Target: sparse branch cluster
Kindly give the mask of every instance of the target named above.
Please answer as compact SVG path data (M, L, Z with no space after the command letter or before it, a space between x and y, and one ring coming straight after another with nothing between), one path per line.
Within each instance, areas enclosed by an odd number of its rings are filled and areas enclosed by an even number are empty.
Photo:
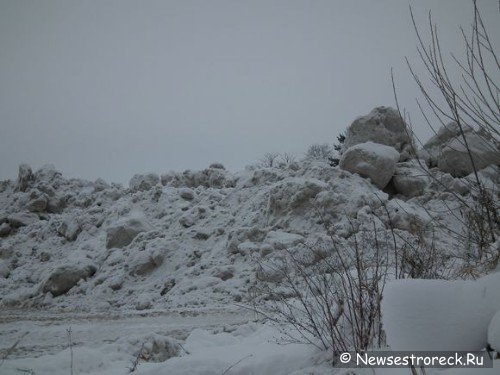
M349 242L343 241L328 229L329 246L319 246L304 244L303 251L296 253L284 249L280 262L273 264L259 264L262 274L270 271L279 274L279 287L262 279L258 286L257 295L267 301L262 309L256 308L259 312L272 321L292 326L294 330L283 329L283 342L305 342L331 352L333 364L337 361L340 353L353 349L362 352L373 346L379 347L384 344L384 335L382 330L380 305L384 286L388 276L390 260L394 250L386 232L379 232L374 222L373 229L360 231L352 235Z
M427 124L436 134L421 150L414 150L414 154L426 161L430 167L440 166L457 176L472 175L468 179L469 189L474 197L473 204L469 203L458 197L463 203L462 220L467 228L467 241L476 245L478 249L474 256L482 261L487 246L496 241L500 227L498 212L498 192L484 184L480 176L480 171L489 165L500 164L500 95L498 79L500 70L499 61L489 34L479 10L477 1L473 0L473 19L470 31L460 28L463 39L464 53L462 57L452 53L448 57L441 43L437 25L434 23L430 11L428 18L429 36L425 38L410 6L410 12L418 42L417 47L420 62L424 69L424 75L418 74L414 63L406 59L410 72L420 91L423 101L417 99L417 103L423 118ZM411 118L407 112L400 109L393 77L393 84L396 102L401 116L412 126ZM454 136L436 153L434 144L449 137ZM487 256L487 263L497 264L500 252ZM459 162L457 156L461 154L466 155L466 162ZM433 130L436 122L442 127L439 131ZM450 190L448 186L437 180L445 189ZM432 173L427 173L431 179L436 180Z
M282 168L287 166L292 165L297 161L297 157L293 153L289 152L285 152L281 153L277 152L266 152L262 158L257 162L256 166L260 168Z

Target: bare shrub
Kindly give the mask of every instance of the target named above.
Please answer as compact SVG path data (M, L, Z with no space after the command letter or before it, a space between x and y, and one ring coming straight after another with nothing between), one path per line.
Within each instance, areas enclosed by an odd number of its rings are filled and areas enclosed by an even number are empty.
M277 153L266 153L260 161L259 160L258 166L263 167L269 167L267 168L275 167L277 163L277 158L278 160L279 154Z
M266 153L260 160L257 164L257 166L263 168L267 168L282 167L290 165L296 161L296 156L291 153L276 153Z
M283 166L289 165L295 162L296 161L296 157L294 154L290 153L281 153L283 154L279 154L278 160L280 165L285 165Z
M498 215L498 210L496 201L492 194L486 189L485 189L476 196L472 205L465 213L465 216L468 240L469 244L478 244L475 248L471 246L468 247L468 252L479 261L485 261L490 264L492 268L496 267L500 256L500 252L492 253L488 250L491 244L491 232L490 221L484 218L491 214L491 220L498 225L499 220Z
M135 372L142 357L144 350L145 343L143 342L141 345L141 347L137 354L131 362L131 363L130 367L126 368L129 370L129 373Z
M472 26L469 32L460 27L465 53L462 58L454 54L446 55L440 42L437 26L433 21L430 12L428 19L428 34L426 38L418 26L411 8L410 12L417 41L417 48L419 55L419 61L424 68L424 76L417 74L413 63L406 59L407 65L413 78L424 100L416 100L423 118L429 127L436 133L433 122L445 126L452 122L459 128L457 140L466 151L472 167L473 180L468 180L468 186L472 199L466 199L457 194L447 185L439 181L429 169L421 165L423 171L446 191L453 195L462 206L459 211L450 209L450 214L459 219L467 233L457 233L462 242L465 253L473 256L469 257L490 268L496 267L500 254L500 249L493 250L493 254L484 254L491 252L491 245L495 243L500 231L498 196L486 188L480 177L477 162L480 155L474 153L469 145L467 135L468 129L474 129L476 134L491 151L499 152L498 138L500 134L500 95L498 79L499 61L482 18L476 1L474 0ZM396 105L401 116L412 128L411 118L406 111L400 109L394 77L392 77ZM459 69L459 78L454 77L449 73L453 69ZM417 155L417 150L412 151Z
M381 347L384 343L384 335L382 330L380 305L389 267L390 241L385 234L380 233L374 223L373 230L355 232L347 242L329 232L330 244L326 247L304 245L299 253L283 250L278 260L273 263L260 263L257 275L270 274L277 275L270 283L270 278L261 278L257 284L258 294L265 302L257 308L258 312L279 325L284 324L288 327L282 330L284 342L295 342L311 344L320 349L331 352L332 362L336 363L339 354L348 350L364 351L371 347Z
M1 357L0 366L2 366L5 360L8 358L10 354L14 352L16 348L23 339L25 337L30 333L28 332L26 332L22 334L19 339L15 341L13 345L5 350Z
M498 266L500 258L500 250L498 247L498 242L491 242L489 221L485 219L487 217L485 207L490 207L490 212L493 217L493 221L498 224L499 220L498 215L498 208L494 197L485 189L482 194L477 195L471 205L466 207L462 213L463 219L465 223L465 230L462 238L463 247L454 253L454 257L460 260L460 264L457 272L457 276L463 278L477 278L492 271Z
M326 144L314 144L310 146L307 150L305 154L305 159L308 160L319 160L328 161L330 157L331 158L334 157L335 153L333 147L328 144L324 143Z
M399 278L437 279L447 279L451 278L451 266L455 260L452 254L447 254L441 249L437 248L433 238L430 241L425 239L421 232L413 241L405 240L403 245L399 248L400 256L400 261L398 275Z
M306 152L305 156L305 160L322 160L327 162L334 167L338 166L340 160L339 158L345 139L345 135L342 133L337 136L337 143L332 146L328 144L314 144L310 146Z

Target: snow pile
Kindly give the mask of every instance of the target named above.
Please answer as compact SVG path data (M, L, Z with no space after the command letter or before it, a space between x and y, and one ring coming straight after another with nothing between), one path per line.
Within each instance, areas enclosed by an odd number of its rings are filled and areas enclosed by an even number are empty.
M146 174L137 174L132 177L129 183L130 190L135 191L145 191L149 190L156 185L160 183L160 178L157 174L153 173L148 173Z
M349 245L360 233L369 240L375 232L391 258L395 248L406 250L407 275L440 274L442 268L451 268L449 257L464 241L456 235L469 232L464 207L473 202L472 176L445 172L416 160L409 151L412 141L403 123L392 109L381 107L354 122L348 130L340 167L332 167L326 162L308 159L274 167L250 167L238 173L227 171L219 162L199 171L136 174L127 188L101 180L66 179L51 165L34 172L26 165L20 166L17 180L0 182L0 308L19 309L42 309L61 312L87 312L152 314L156 312L223 311L238 310L237 304L251 305L259 296L252 295L257 283L266 282L277 288L284 273L275 267L283 260L283 249L299 255L311 247L331 252L331 233L342 244ZM390 345L395 349L472 349L485 347L488 336L491 345L498 345L498 292L498 273L473 282L402 280L389 284L384 295L384 321ZM195 330L180 349L170 338L150 337L146 349L151 363L169 358L165 363L152 363L142 366L139 373L221 373L236 362L230 373L251 374L303 373L311 351L303 346L280 347L268 342L276 333L268 327L246 327L250 331L212 334ZM80 361L81 373L114 373L116 367L105 362L111 360L122 369L131 356L112 350L81 347L74 350L95 361ZM57 363L67 359L67 351L51 358L30 359L38 373L57 373ZM487 165L477 174L486 187L497 195L499 170L497 165ZM442 131L425 151L441 150L456 138L456 132ZM430 258L436 248L439 253L436 263L426 263Z
M416 159L405 162L399 163L398 162L392 181L394 188L397 193L410 198L424 194L426 188L431 181L429 174L430 173L425 163Z
M434 351L477 351L486 348L488 341L488 337L494 341L498 332L498 318L492 319L500 310L500 273L497 272L474 281L413 280L409 279L392 281L386 286L383 301L383 321L388 343L393 350Z
M490 135L480 131L476 131L468 125L462 125L463 136L458 124L454 122L442 126L438 131L437 134L424 144L423 148L419 153L427 162L431 166L436 166L441 170L450 174L456 177L462 177L474 172L474 167L479 170L491 165L500 165L500 145L498 141ZM474 163L472 164L468 150L470 150Z
M231 333L219 333L215 335L203 330L194 330L186 340L184 347L191 355L173 358L169 361L158 366L152 365L145 366L139 373L144 374L168 374L219 375L230 369L230 374L269 374L284 375L296 373L300 374L303 367L308 365L309 359L314 353L314 349L298 344L294 344L290 346L284 346L276 344L275 339L279 332L269 326L260 326L251 325L243 326Z
M500 352L500 309L494 316L491 320L491 321L488 328L488 336L487 341L491 348L495 350L496 352Z
M459 220L461 205L471 200L470 177L456 178L437 169L422 170L422 164L415 161L400 162L408 134L394 118L392 110L378 108L362 122L359 118L349 129L346 146L356 142L344 152L340 168L333 168L325 162L309 160L271 168L252 167L237 173L229 172L218 162L201 171L167 172L160 177L151 173L134 175L128 188L101 180L66 179L51 165L34 172L26 165L20 166L18 180L1 182L0 198L0 304L5 306L95 310L175 308L221 306L250 299L249 291L257 281L257 263L275 259L281 250L301 251L304 245L315 245L324 234L326 224L340 237L348 239L355 232L380 221L382 231L396 230L399 247L409 242L432 242L445 252L452 251L458 239L444 228L448 227L459 233L467 229ZM478 174L486 186L498 192L498 167L490 166ZM381 126L394 147L372 142L380 141L375 135ZM461 196L462 202L446 191L448 187ZM446 214L450 209L457 210L455 215ZM443 225L438 227L430 224L437 221ZM50 286L48 280L58 281Z
M403 154L402 161L409 157L409 153L413 145L413 141L411 133L397 111L389 107L375 107L369 114L358 118L347 128L344 146L344 151L353 146L361 143L372 142L393 147L399 152Z
M140 374L213 375L223 374L226 369L228 374L251 374L274 375L303 374L306 368L312 366L310 359L314 354L314 348L298 344L279 345L275 339L279 332L271 326L249 323L227 332L212 333L201 329L194 329L181 346L176 340L162 335L156 334L119 339L114 345L104 345L100 347L77 346L73 347L73 371L77 374L107 374L111 375L127 373L136 357L141 359L134 373ZM60 375L69 373L71 357L69 348L58 353L31 359L24 358L5 362L2 366L2 374L9 375L18 374L20 369L36 369L36 375ZM327 363L315 369L330 370Z
M361 176L370 178L375 185L381 189L385 187L389 182L394 174L396 168L396 164L400 157L399 152L392 147L370 142L365 142L348 148L343 154L339 164L341 168L350 172L360 174Z

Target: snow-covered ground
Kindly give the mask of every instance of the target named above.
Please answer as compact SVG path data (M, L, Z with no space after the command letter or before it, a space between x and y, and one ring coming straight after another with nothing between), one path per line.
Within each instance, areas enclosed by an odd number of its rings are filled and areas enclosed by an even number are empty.
M194 316L158 313L141 317L133 316L111 319L107 317L81 316L77 318L70 315L59 317L27 313L25 319L2 323L0 327L0 336L6 341L17 340L22 332L28 332L8 359L1 363L0 373L7 375L29 374L48 375L67 375L73 367L73 374L95 374L112 375L129 373L141 347L143 353L134 373L141 374L217 375L224 374L254 375L259 374L267 375L308 374L324 375L331 374L352 374L352 370L332 368L326 355L305 344L279 344L280 332L271 325L253 322L252 317L241 312L237 314L213 311ZM500 367L498 360L493 369L451 369L445 370L427 369L427 374L451 375L456 374L497 374ZM398 375L410 373L408 369L385 369L357 369L356 374ZM67 330L71 327L72 349L68 347ZM176 346L181 341L183 346Z

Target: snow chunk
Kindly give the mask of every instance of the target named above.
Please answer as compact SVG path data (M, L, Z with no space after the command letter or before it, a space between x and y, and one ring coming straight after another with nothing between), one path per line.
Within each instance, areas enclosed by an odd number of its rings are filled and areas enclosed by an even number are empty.
M108 249L111 248L121 248L126 246L131 243L134 238L140 233L146 231L150 229L149 224L143 219L139 217L132 217L130 218L122 219L111 225L107 229L107 241L106 245Z
M488 330L488 343L495 351L500 352L500 309L494 316L489 325Z
M459 125L455 122L451 122L447 124L442 126L441 126L435 135L427 141L424 145L424 149L431 149L435 147L439 147L442 146L454 138L460 135L460 129ZM468 125L462 125L462 130L463 128L464 133L471 133L474 129Z
M358 118L348 127L344 144L344 150L361 143L372 142L393 147L400 152L404 151L408 146L414 144L409 130L400 115L395 109L388 107L376 107L367 115Z
M14 213L8 216L7 219L11 227L16 228L24 226L27 226L39 220L39 216L33 213L21 212L17 212L19 213Z
M60 224L58 228L58 232L61 236L65 237L68 241L72 241L76 240L82 229L80 225L77 220L73 219L73 220L66 219Z
M91 276L96 272L96 267L92 265L63 265L55 269L44 283L43 288L43 293L50 292L55 297L63 294L70 290L74 286L82 279L86 279Z
M179 192L180 197L186 200L190 201L194 199L195 195L194 191L192 189L188 188L181 188L180 187Z
M426 226L432 222L432 218L425 209L415 204L403 201L399 199L393 199L388 202L387 207L392 225L396 228L407 231L414 234L421 233L426 227ZM386 217L382 216L380 217L384 218Z
M162 374L191 375L219 375L223 373L245 375L253 374L272 375L302 374L310 373L303 368L308 365L314 353L314 347L300 344L278 345L275 339L280 334L278 330L267 326L263 326L246 334L234 334L224 333L212 334L204 330L196 329L190 335L183 346L190 354L172 358L157 367L144 367L144 375Z
M328 188L328 184L315 178L288 178L275 184L272 188L270 194L268 206L272 213L277 215L287 211L297 210L301 208L308 207L308 203L311 199L315 198L318 193Z
M418 151L417 154L421 157L426 160L428 164L432 167L437 166L441 151L442 148L449 142L460 135L460 128L456 122L451 122L447 124L442 126L441 126L435 135L431 138L423 145L423 149ZM473 132L473 128L467 125L463 125L462 128L465 134Z
M9 276L10 272L10 268L7 262L7 261L0 259L0 278L6 278Z
M17 191L25 192L27 190L32 186L35 180L35 177L30 166L26 164L21 164L19 167L18 176L15 189Z
M35 179L39 182L45 182L49 183L54 181L57 178L61 177L61 172L57 171L54 165L52 164L46 164L36 171L35 175Z
M396 191L406 197L413 197L422 195L430 181L429 175L429 171L427 170L425 162L419 162L415 160L397 164L395 173L393 177L393 184Z
M408 279L392 281L386 285L382 302L384 328L386 332L388 343L393 350L424 351L477 351L486 347L487 341L488 326L494 315L500 308L500 273L494 273L475 281L412 280Z
M144 251L141 251L134 255L130 263L131 273L139 275L144 275L152 271L163 263L164 258L164 254L158 249L148 249Z
M445 172L447 172L456 177L462 177L472 173L474 169L470 159L470 156L462 138L457 137L444 146L438 161L438 168ZM469 149L470 149L476 170L480 170L490 165L496 165L500 164L500 153L493 139L482 136L476 133L471 133L465 135Z
M11 227L8 223L1 223L0 226L0 237L6 236L10 234L12 228Z
M183 227L188 228L194 225L201 219L205 218L207 209L203 206L197 206L195 207L194 207L184 214L179 218L179 222Z
M145 191L149 190L160 182L160 178L157 174L153 173L149 173L145 174L136 174L130 179L129 186L132 191Z
M270 231L264 240L264 242L270 244L276 249L288 249L300 243L304 243L305 240L303 236L296 234L279 231Z
M366 142L351 147L343 154L339 164L341 169L347 170L352 173L357 173L362 176L370 178L375 185L381 189L386 186L394 174L397 162L400 156L398 151L392 147L370 142Z
M195 171L187 170L181 173L170 172L170 173L162 175L162 184L166 186L196 188L196 187L217 188L219 189L224 188L234 187L236 182L232 175L218 165L211 165L210 167L201 171Z

